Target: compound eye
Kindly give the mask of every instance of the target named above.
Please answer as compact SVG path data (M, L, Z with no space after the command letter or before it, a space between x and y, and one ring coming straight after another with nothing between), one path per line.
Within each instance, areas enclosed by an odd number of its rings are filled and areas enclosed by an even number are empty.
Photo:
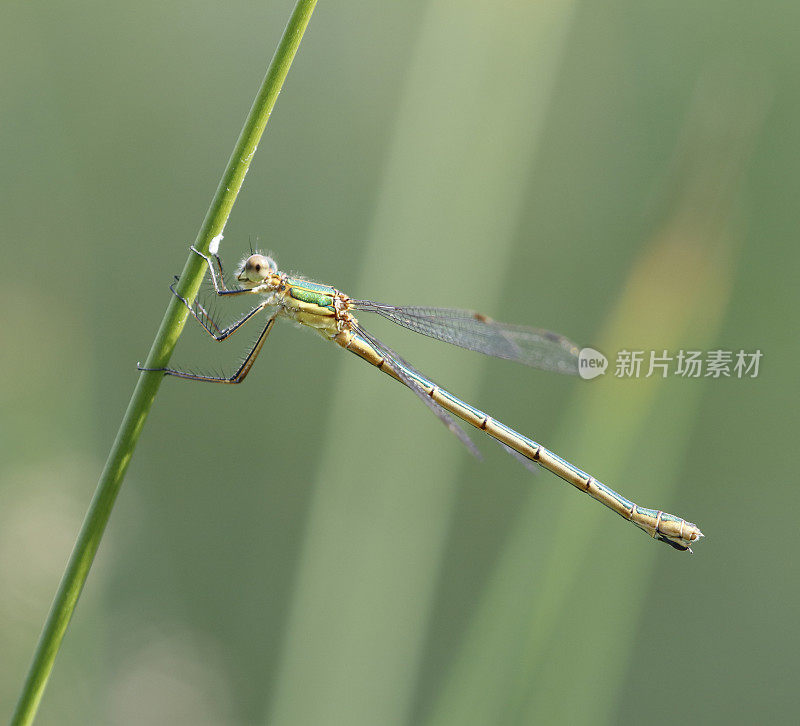
M268 257L258 254L254 254L246 259L240 278L255 282L263 281L268 275L276 269L275 263Z

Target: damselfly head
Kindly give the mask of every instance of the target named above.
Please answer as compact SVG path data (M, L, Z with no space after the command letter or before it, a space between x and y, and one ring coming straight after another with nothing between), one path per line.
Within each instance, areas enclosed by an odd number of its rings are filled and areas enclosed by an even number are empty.
M271 274L277 272L277 264L273 259L267 256L259 254L252 254L242 262L237 273L237 278L240 282L253 284L256 285L262 282Z

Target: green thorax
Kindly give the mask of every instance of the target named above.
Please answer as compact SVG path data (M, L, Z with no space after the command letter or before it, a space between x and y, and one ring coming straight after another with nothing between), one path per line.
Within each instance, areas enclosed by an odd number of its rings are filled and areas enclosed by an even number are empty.
M301 279L295 278L287 278L286 283L289 288L288 292L291 297L297 300L326 308L332 307L333 303L333 297L336 292L335 288Z

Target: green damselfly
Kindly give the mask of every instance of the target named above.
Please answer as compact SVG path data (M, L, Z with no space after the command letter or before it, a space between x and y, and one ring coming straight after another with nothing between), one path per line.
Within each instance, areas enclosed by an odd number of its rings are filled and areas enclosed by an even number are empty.
M550 471L603 504L653 537L679 550L691 552L691 545L704 536L696 525L680 517L658 510L642 508L542 446L454 396L427 378L362 327L354 312L376 313L412 331L491 356L517 361L536 368L568 374L577 374L579 348L563 336L544 330L500 323L478 313L458 309L387 305L367 300L355 300L332 287L280 272L274 259L261 254L251 254L240 265L235 276L241 286L233 288L226 287L221 261L215 250L208 256L191 247L207 263L216 295L223 297L253 295L260 301L240 318L222 329L199 302L190 303L171 288L209 335L219 342L225 340L247 322L263 312L266 322L254 345L231 377L203 375L169 368L147 369L190 380L231 384L241 383L249 372L277 318L284 317L308 327L375 366L412 390L474 454L479 455L473 442L455 421L453 416L488 434L529 468L536 464Z

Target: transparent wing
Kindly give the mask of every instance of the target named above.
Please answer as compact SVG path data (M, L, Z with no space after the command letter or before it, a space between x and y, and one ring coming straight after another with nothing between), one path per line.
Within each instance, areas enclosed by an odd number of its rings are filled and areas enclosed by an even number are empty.
M567 374L577 374L579 347L565 337L547 330L497 322L477 312L459 309L387 305L366 300L351 300L351 306L356 310L376 313L412 331L464 348L480 352L490 356L516 361L535 368Z
M403 384L412 390L434 413L440 420L470 451L479 461L482 457L474 443L467 434L458 424L452 415L432 399L410 374L424 378L417 370L390 348L378 340L359 325L355 329L363 337L384 357L385 362L398 376ZM539 474L539 466L502 442L496 442L508 453L520 462L527 469L535 474Z
M356 326L357 332L364 338L384 357L385 363L397 375L401 382L416 394L433 412L439 419L469 450L476 458L483 459L474 443L450 414L430 397L427 393L413 378L409 373L424 378L421 374L391 349L372 336L360 326Z

